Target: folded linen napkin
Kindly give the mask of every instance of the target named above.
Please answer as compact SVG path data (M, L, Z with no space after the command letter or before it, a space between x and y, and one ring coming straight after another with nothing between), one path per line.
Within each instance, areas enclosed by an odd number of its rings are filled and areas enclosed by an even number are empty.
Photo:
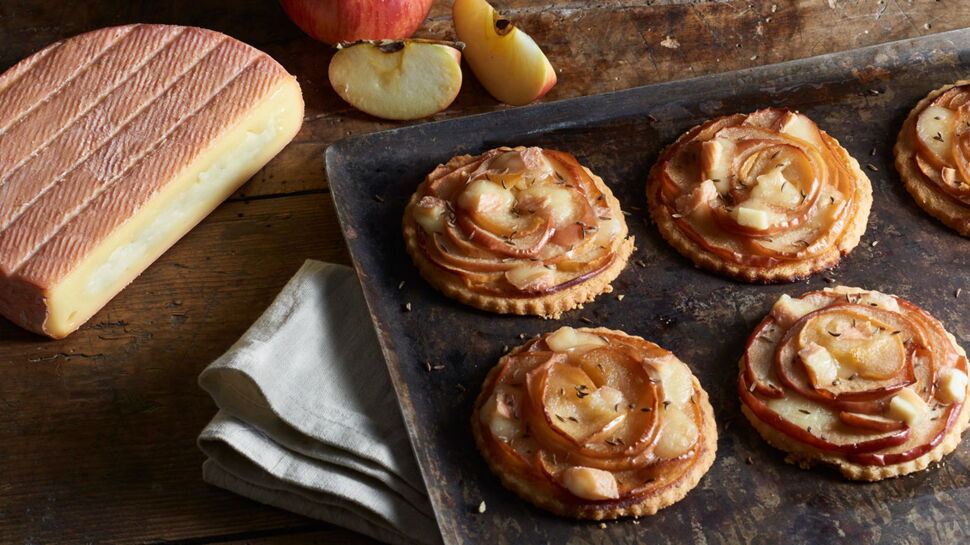
M349 267L308 260L251 328L227 352L207 367L199 377L199 385L212 396L220 410L199 436L198 445L208 457L203 466L203 480L251 499L348 528L394 545L435 545L441 541L356 275Z

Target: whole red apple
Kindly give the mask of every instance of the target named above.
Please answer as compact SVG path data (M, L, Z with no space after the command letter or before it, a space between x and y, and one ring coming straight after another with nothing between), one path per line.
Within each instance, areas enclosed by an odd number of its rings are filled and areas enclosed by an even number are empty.
M402 39L410 37L425 19L433 0L279 0L288 15L303 31L316 39L329 44L362 40L395 39Z

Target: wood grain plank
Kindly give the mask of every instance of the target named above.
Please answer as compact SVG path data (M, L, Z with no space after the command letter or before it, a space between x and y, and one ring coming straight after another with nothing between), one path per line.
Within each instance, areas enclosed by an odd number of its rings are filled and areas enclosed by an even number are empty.
M231 344L263 310L306 257L347 263L347 258L327 193L227 203L181 241L75 334L62 341L47 341L22 331L5 321L0 324L0 371L5 380L0 396L0 463L4 469L0 478L0 542L65 543L73 542L124 543L178 539L307 524L305 519L255 504L201 482L202 455L195 446L195 437L216 410L214 404L196 384L197 373Z
M514 20L543 46L558 72L559 82L542 101L552 101L801 58L970 26L970 2L837 2L835 9L818 0L769 3L732 2L670 3L618 1L613 9L603 9L604 4L583 5L577 2L555 2L534 6L526 0L495 2L514 14ZM292 165L323 150L335 140L345 136L508 108L492 99L465 66L463 90L451 106L425 120L410 123L379 120L350 108L338 98L327 82L324 68L333 53L307 38L295 38L278 51L269 51L300 75L307 103L307 119L297 141L239 192L246 195L272 194L327 186L325 177L299 172ZM450 14L437 2L428 22L418 31L419 36L437 39L455 39Z
M218 541L204 541L198 543L218 543L222 545L376 545L380 542L359 534L354 533L335 527L331 526L321 530L306 532L287 532L276 535L256 535L251 537L229 538L218 538Z
M929 2L833 2L834 6L815 0L772 3L726 2L639 2L630 0L590 3L567 1L532 3L527 0L508 0L494 3L507 12L543 46L559 72L559 83L542 101L551 101L821 54L967 26L970 22L970 4L953 1ZM294 143L240 190L236 197L283 194L327 187L322 171L322 154L328 144L342 137L418 123L507 108L490 97L466 68L462 93L451 107L425 120L409 123L382 121L357 111L342 101L330 87L325 74L333 49L302 34L274 2L245 1L228 10L212 0L170 2L161 7L116 1L102 12L80 8L72 3L39 2L11 10L0 21L19 19L60 21L56 26L18 26L5 35L12 46L0 51L0 66L7 66L53 40L99 26L138 21L203 25L226 32L267 51L300 79L307 105L306 124ZM437 0L418 36L440 39L454 39L449 1ZM251 18L261 21L260 25L247 24Z

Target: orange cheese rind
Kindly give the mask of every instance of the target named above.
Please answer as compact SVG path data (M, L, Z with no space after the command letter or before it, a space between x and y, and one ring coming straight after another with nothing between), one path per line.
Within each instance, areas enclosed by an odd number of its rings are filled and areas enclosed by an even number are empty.
M188 27L138 24L97 30L55 43L0 75L0 313L26 329L59 339L74 331L286 145L302 124L303 101L297 80L266 54L218 32Z

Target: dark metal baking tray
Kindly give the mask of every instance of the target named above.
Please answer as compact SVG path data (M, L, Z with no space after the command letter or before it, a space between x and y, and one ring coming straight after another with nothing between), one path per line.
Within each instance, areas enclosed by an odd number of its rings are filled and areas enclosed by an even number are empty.
M970 243L919 209L902 186L893 167L892 146L909 109L925 94L943 84L966 78L970 67L970 28L920 38L779 64L353 137L337 142L326 151L327 171L339 218L364 290L445 542L450 544L627 543L819 543L848 540L860 543L967 543L970 530L970 448L962 447L942 464L912 476L870 484L847 482L831 469L802 470L784 462L784 454L767 446L741 415L736 394L736 363L748 333L781 293L797 294L828 285L823 275L843 283L900 294L934 313L966 347L970 336ZM476 450L467 422L485 373L520 336L547 332L563 325L586 326L586 321L640 335L669 349L689 363L712 398L720 436L716 463L697 488L682 501L648 518L599 524L557 517L533 507L501 487ZM454 155L480 152L502 145L535 145L569 152L606 180L623 205L639 249L614 284L616 297L608 294L557 321L484 313L445 298L421 279L404 249L399 225L406 200L427 172ZM801 283L767 286L741 284L697 269L662 240L645 215L644 186L648 170L660 150L684 131L710 117L782 105L806 113L857 157L873 182L874 205L863 243L834 270ZM483 500L488 511L477 513Z

